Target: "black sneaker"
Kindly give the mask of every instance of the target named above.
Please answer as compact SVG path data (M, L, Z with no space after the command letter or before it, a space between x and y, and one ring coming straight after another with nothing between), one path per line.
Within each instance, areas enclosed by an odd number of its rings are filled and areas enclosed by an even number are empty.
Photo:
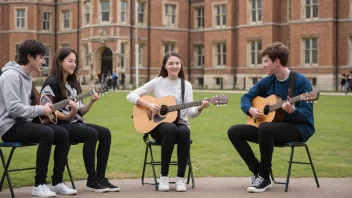
M102 185L108 187L110 192L119 192L120 190L120 188L110 183L108 179L106 178L99 180L100 185Z
M255 180L252 186L251 186L247 188L247 192L257 193L260 192L264 192L273 185L272 184L272 183L270 179L268 180L265 179L260 176L258 176Z
M108 192L109 190L109 188L101 184L100 183L98 180L92 180L94 181L87 180L86 189L86 190L96 192Z

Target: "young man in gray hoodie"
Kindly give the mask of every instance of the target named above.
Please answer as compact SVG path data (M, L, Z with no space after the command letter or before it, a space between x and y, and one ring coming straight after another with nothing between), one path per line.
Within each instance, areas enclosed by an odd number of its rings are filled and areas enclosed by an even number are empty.
M51 111L50 105L39 105L31 106L32 79L30 73L34 71L40 72L42 64L44 64L45 46L41 43L34 40L26 40L20 45L19 52L19 57L17 62L9 62L3 67L0 79L0 136L3 141L8 141L28 143L38 143L36 159L36 164L35 187L33 188L32 195L42 197L49 197L56 196L56 193L61 194L77 194L76 190L68 188L63 182L63 173L69 149L69 136L65 129L55 125L44 125L32 123L32 118L42 115L48 116ZM56 145L54 153L54 166L52 180L52 187L49 188L46 184L46 180L52 144Z

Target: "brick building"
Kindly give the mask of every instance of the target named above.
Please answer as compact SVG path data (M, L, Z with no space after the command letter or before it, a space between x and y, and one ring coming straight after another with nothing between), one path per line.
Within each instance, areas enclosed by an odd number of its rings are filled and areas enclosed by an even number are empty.
M68 46L77 51L79 55L80 79L86 82L92 81L98 73L116 70L126 73L126 84L131 87L135 82L135 44L137 39L139 48L138 59L139 82L142 84L158 75L164 53L173 50L180 53L187 76L195 88L222 89L247 89L265 76L258 52L271 42L280 41L289 46L290 52L289 67L306 75L311 81L314 87L320 90L338 90L341 74L352 70L352 0L138 0L138 7L133 0L0 0L0 67L10 60L15 60L18 53L18 46L24 39L37 39L48 47L46 58L48 70L55 52L58 48ZM46 70L41 74L33 74L37 76L45 75Z

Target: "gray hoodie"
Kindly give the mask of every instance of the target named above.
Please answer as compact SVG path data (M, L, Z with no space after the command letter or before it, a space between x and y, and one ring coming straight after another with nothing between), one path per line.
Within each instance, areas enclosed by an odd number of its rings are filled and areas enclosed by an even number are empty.
M4 66L2 70L2 74L0 77L0 137L6 133L15 123L15 122L20 120L29 121L36 116L43 115L44 110L42 106L31 106L31 99L30 99L32 87L32 81L31 76L25 73L22 67L15 62L10 61Z

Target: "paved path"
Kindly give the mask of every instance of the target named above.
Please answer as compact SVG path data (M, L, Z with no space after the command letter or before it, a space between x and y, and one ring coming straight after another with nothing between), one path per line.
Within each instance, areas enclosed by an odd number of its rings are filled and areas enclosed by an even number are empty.
M59 197L88 198L98 197L101 198L115 197L124 198L151 198L166 197L171 198L176 197L189 198L203 198L250 197L270 198L275 197L286 197L313 198L328 197L343 198L352 197L352 178L319 178L321 188L317 188L315 183L314 178L293 178L290 180L290 184L288 192L284 192L284 185L276 184L267 192L257 194L247 193L246 189L250 179L245 177L217 177L211 178L195 178L196 186L193 190L189 185L187 192L175 192L175 185L170 184L170 192L163 192L155 191L154 186L148 185L142 185L140 179L130 179L112 180L111 182L121 188L121 192L96 193L84 191L85 181L76 181L75 183L78 190L78 195L74 196L69 196L59 195ZM15 193L16 197L31 197L31 193L32 187L23 187L21 188L16 188ZM10 191L6 189L0 193L0 197L10 197ZM282 178L278 178L279 182L284 180Z

